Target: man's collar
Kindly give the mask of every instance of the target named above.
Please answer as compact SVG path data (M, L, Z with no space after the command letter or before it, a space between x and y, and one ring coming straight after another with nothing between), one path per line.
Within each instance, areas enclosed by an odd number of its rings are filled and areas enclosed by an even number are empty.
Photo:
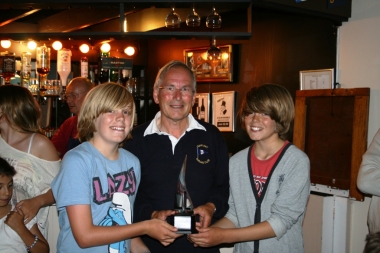
M146 129L144 133L144 136L152 134L165 134L167 135L169 133L163 132L158 128L157 123L160 120L161 116L161 112L159 111ZM189 113L188 115L189 125L187 129L185 130L188 132L192 130L197 129L206 131L205 127L198 123L195 119L192 114Z

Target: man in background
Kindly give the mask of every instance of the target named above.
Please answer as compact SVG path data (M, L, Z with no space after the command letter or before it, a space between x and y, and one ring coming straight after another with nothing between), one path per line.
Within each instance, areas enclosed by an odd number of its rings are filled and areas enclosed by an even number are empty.
M77 126L78 116L83 102L86 95L94 86L92 82L88 79L84 77L77 77L72 79L66 88L66 91L64 96L67 103L70 111L73 115L64 121L57 132L52 138L51 140L53 144L57 150L60 157L62 158L66 152L80 144L79 139L75 136L77 136Z

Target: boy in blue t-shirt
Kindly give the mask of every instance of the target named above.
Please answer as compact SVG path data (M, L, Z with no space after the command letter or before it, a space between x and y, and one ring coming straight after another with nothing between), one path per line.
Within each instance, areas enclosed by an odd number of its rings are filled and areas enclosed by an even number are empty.
M58 252L89 252L93 253L110 252L126 253L131 251L138 252L150 252L138 236L146 234L160 241L163 245L167 245L174 241L179 235L175 233L177 229L162 220L156 219L132 224L133 216L133 207L141 176L139 160L131 153L121 148L122 143L130 137L130 132L132 128L135 108L132 95L122 86L114 83L105 83L94 88L87 94L78 117L78 136L82 144L66 153L63 159L60 172L51 184L59 213L60 232L57 246Z

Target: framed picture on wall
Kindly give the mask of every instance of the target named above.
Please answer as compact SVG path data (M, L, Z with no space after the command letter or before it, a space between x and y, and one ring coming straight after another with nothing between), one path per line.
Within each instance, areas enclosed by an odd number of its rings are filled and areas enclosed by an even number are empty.
M210 93L196 93L195 100L195 102L192 108L191 112L194 117L200 120L202 120L206 122L209 122L210 108Z
M212 93L212 106L213 110L212 117L212 124L218 127L221 132L235 132L235 117L236 91L227 91L229 92L224 92Z
M300 90L304 90L323 89L333 89L334 87L334 69L332 68L330 69L306 70L300 71Z
M189 66L196 75L197 82L233 82L233 47L234 46L230 45L217 46L221 51L221 59L216 61L208 59L207 52L210 47L206 47L189 49L184 49L184 59L185 63Z

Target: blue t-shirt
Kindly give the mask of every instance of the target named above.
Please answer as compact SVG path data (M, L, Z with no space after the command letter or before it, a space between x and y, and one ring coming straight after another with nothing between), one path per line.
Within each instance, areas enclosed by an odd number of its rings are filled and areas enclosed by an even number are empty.
M113 252L126 253L130 252L130 240L127 240L113 244L93 247L83 249L79 247L73 236L66 210L66 206L87 204L91 206L93 224L99 226L110 226L131 224L133 219L133 208L141 176L140 163L138 159L131 153L123 149L119 149L119 158L116 160L110 160L106 158L89 142L85 142L65 154L60 171L52 183L52 188L59 214L60 231L57 245L58 253L86 252L97 253Z

